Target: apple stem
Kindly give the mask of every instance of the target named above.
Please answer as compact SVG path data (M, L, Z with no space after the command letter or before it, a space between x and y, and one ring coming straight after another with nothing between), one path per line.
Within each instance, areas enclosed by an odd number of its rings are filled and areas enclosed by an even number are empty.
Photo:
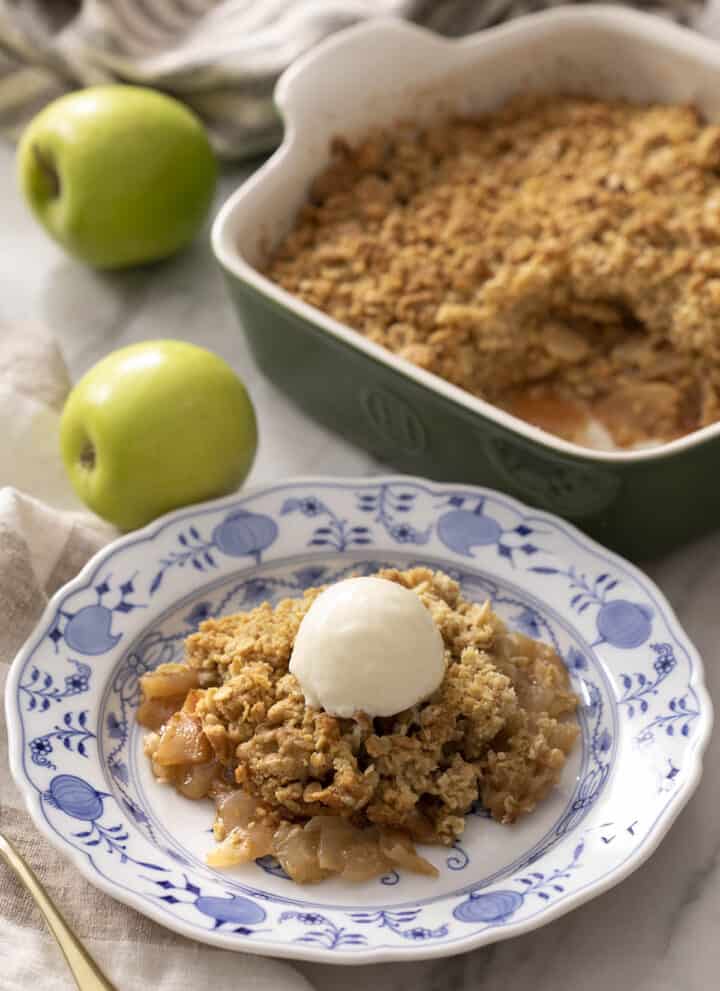
M81 451L79 460L83 468L89 471L94 469L96 462L96 456L95 449L91 442L87 441Z
M36 163L42 174L47 184L51 198L56 198L60 195L61 189L60 179L51 157L48 153L41 150L37 145L33 145L33 153Z

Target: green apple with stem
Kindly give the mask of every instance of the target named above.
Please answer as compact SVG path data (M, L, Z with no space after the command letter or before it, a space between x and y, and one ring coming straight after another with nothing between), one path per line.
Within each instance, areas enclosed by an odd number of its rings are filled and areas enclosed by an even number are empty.
M204 348L174 340L147 341L120 349L103 358L78 381L65 403L60 422L61 458L78 497L99 515L124 530L136 529L171 509L233 492L244 480L251 467L257 444L257 429L253 406L241 380L224 360Z
M172 97L143 87L117 84L92 87L65 95L49 104L30 122L20 141L17 160L20 186L29 205L43 226L69 253L100 269L118 268L159 260L176 252L193 239L210 209L216 182L217 165L204 128L197 116Z

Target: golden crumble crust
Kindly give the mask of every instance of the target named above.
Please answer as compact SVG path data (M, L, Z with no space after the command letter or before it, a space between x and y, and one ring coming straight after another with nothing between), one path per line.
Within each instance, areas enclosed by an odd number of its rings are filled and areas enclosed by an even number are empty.
M280 285L397 354L475 394L575 441L586 413L602 423L619 446L675 437L720 419L720 126L704 122L695 108L557 97L514 100L498 111L475 119L455 119L420 128L410 124L371 134L355 147L336 139L329 167L317 178L293 228L271 258L266 272Z
M320 589L309 590L301 600L283 600L273 610L267 603L245 614L206 621L188 641L187 663L219 683L194 692L193 711L217 759L233 773L235 782L279 818L300 823L315 815L340 814L359 826L377 825L402 829L417 840L450 843L462 832L465 814L479 797L497 819L506 823L531 810L557 780L578 732L576 721L567 718L577 706L564 666L551 648L508 630L488 605L464 601L457 583L444 574L416 567L404 572L389 568L377 575L415 590L429 610L444 639L447 670L441 685L430 698L395 716L372 720L360 713L353 719L337 718L307 706L296 679L287 669L298 625Z

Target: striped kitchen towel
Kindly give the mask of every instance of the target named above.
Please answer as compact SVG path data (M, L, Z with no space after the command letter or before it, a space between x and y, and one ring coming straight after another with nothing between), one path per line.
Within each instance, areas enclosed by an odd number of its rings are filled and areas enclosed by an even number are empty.
M272 105L272 91L278 75L292 60L331 32L373 16L396 16L411 19L447 34L460 35L525 13L556 5L555 0L249 0L0 0L0 132L15 139L25 124L46 102L75 87L117 80L161 88L188 103L205 121L220 156L245 157L270 149L280 138L280 123ZM693 0L662 0L634 5L704 29L718 25L709 8L720 5L720 0Z

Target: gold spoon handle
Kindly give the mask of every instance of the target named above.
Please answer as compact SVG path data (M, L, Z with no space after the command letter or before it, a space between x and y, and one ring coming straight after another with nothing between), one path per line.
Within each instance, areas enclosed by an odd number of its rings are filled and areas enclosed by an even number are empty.
M27 863L4 836L0 833L0 856L15 873L28 890L43 914L49 927L56 939L72 973L79 991L116 991L115 987L102 973L83 945L70 928Z

